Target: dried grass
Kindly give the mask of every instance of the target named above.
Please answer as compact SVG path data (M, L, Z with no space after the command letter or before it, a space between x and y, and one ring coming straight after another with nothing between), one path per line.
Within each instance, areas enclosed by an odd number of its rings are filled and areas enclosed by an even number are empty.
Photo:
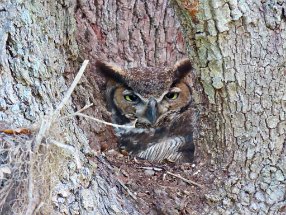
M42 206L51 206L51 196L50 189L53 185L51 179L54 174L58 174L62 166L57 164L63 163L63 159L68 156L62 156L65 154L63 150L59 150L55 147L42 142L36 151L33 149L34 135L14 135L0 134L0 156L1 162L0 166L10 170L8 173L3 173L0 179L0 214L32 214L37 206L42 202L43 202Z
M81 166L78 154L78 149L70 145L64 144L65 140L62 136L63 129L60 125L61 111L69 99L73 91L81 77L88 63L86 59L63 99L55 110L48 115L43 117L40 121L28 127L31 132L30 134L8 134L4 132L0 132L0 214L24 214L28 215L37 214L50 214L52 210L51 205L51 189L54 184L53 177L59 175L61 168L72 155L79 169Z

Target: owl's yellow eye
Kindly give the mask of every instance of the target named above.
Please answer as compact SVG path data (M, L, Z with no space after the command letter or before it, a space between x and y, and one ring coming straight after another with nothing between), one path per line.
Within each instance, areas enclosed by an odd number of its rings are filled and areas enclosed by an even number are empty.
M137 96L133 94L127 94L129 95L124 95L125 100L131 102L137 102L138 100L138 96Z
M170 92L166 94L166 98L171 99L169 100L174 100L178 98L179 94L178 92Z

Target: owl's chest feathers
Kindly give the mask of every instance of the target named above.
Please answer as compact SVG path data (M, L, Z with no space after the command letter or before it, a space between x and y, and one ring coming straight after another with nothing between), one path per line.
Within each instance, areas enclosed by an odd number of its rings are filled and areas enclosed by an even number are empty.
M176 161L180 160L182 158L183 154L181 149L187 144L188 140L185 136L176 136L172 134L168 128L160 127L162 128L144 128L122 129L117 129L116 133L119 138L119 148L126 150L131 154L152 161L161 161L165 159Z

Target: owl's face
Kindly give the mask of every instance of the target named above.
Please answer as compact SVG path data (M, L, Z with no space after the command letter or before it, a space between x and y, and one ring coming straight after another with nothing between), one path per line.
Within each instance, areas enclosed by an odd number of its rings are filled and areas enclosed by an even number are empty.
M163 122L168 118L172 118L174 114L178 112L189 103L191 95L188 86L184 83L178 83L171 87L167 90L160 93L162 94L157 96L149 95L142 95L135 90L129 87L122 85L115 89L114 94L113 101L116 107L120 110L123 115L131 121L136 120L136 127L153 127L158 125Z
M175 117L189 105L191 100L191 93L190 89L183 79L192 69L191 64L189 60L184 60L177 63L172 67L166 68L168 67L161 68L157 67L137 68L126 70L101 62L97 62L97 69L103 73L108 78L107 89L107 100L110 108L115 116L113 120L117 123L123 124L136 121L136 127L149 128L158 127L164 123L172 121Z

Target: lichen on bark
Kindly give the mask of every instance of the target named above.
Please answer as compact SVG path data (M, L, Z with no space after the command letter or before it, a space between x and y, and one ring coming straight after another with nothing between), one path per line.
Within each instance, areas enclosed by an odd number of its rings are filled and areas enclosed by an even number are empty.
M214 115L208 120L218 120L217 129L211 129L209 134L217 137L215 142L209 142L205 140L203 144L209 145L213 158L224 155L220 161L223 165L217 163L218 171L226 171L227 177L217 184L223 183L223 190L218 191L215 195L209 194L210 200L215 202L217 212L225 214L237 213L250 214L256 213L267 214L275 214L285 212L285 186L283 182L286 172L280 168L285 165L285 128L281 129L280 125L285 124L283 105L286 90L284 73L285 69L285 56L286 52L285 45L285 19L281 18L285 8L285 3L278 1L211 1L191 1L197 2L198 12L195 19L189 19L188 8L183 1L175 1L178 14L181 18L185 32L193 32L196 36L188 43L192 45L191 54L195 60L204 89L213 108L208 111ZM191 21L191 24L184 24Z

